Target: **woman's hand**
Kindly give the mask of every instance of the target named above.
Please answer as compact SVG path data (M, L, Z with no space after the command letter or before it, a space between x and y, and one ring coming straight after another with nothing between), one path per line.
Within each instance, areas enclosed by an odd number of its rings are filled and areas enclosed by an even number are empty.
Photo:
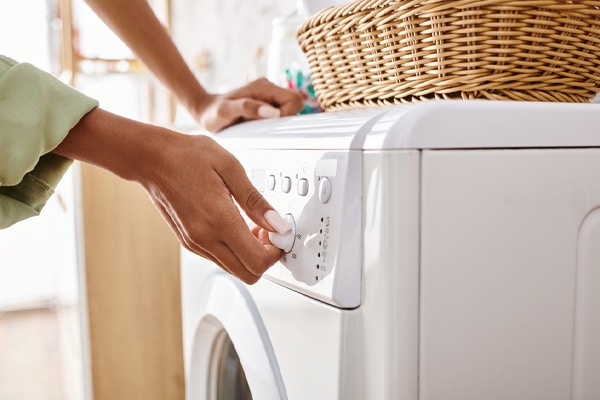
M159 168L152 168L146 173L142 183L159 209L178 237L181 243L188 249L211 260L246 283L255 283L268 268L280 258L282 252L270 244L264 230L275 231L277 227L284 232L290 229L287 224L272 208L258 191L251 184L238 160L207 136L182 136L175 140L176 144L165 147L163 165ZM245 222L234 202L234 199L257 226L251 230Z
M303 109L302 95L277 86L263 78L257 80L223 95L209 94L198 81L169 35L155 15L147 0L85 0L88 4L111 29L117 34L160 81L174 94L177 99L203 127L212 132L216 132L226 127L241 121L280 116L294 115Z
M223 95L203 93L198 98L197 104L189 104L187 107L197 121L209 131L216 132L236 123L249 120L294 115L301 111L304 105L301 95L273 84L265 78L261 78Z
M288 224L252 185L239 161L209 137L186 135L163 128L124 118L100 109L94 109L81 119L54 152L63 156L83 161L106 169L125 179L136 181L144 187L157 207L180 241L186 248L213 261L227 271L247 283L255 283L268 268L280 258L281 251L269 243L267 231L277 231L283 233L290 229ZM258 227L250 229L244 220L236 203Z

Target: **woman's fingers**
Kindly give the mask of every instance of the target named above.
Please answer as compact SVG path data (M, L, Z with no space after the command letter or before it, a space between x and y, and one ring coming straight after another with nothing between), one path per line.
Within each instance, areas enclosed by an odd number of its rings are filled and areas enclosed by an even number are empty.
M266 79L261 78L226 94L217 96L213 95L209 96L208 104L204 105L197 118L208 131L216 132L236 123L243 121L294 115L302 110L304 103L301 95L273 84Z
M154 176L145 186L151 197L184 246L191 251L212 260L222 268L247 283L254 283L271 266L281 257L281 251L253 233L242 216L236 202L263 229L272 230L276 229L263 216L268 213L277 215L269 204L251 183L239 161L213 140L205 136L190 136L182 135L177 138L183 140L175 146L165 145L162 149L166 162L153 166Z

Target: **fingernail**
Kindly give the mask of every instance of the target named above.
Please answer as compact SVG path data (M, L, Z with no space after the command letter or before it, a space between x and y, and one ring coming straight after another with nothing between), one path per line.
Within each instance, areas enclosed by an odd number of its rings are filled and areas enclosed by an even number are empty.
M274 118L279 117L281 113L279 109L271 106L265 105L261 105L258 109L257 113L260 117L265 118Z
M288 221L281 216L280 214L273 210L268 210L264 215L265 218L270 225L280 234L284 234L291 230L292 228Z

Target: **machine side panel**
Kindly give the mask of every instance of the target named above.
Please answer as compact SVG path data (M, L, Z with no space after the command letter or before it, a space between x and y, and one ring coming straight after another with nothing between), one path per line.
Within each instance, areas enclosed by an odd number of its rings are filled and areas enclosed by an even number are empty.
M420 399L565 399L571 397L574 336L578 232L583 220L590 211L600 205L600 149L533 150L488 150L424 151L422 169L421 328ZM600 307L595 296L595 304L586 304L587 309Z

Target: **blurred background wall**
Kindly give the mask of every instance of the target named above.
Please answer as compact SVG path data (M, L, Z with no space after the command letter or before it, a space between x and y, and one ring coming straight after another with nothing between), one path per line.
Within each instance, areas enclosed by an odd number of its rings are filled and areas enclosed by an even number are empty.
M141 189L89 166L75 166L65 177L40 217L28 220L0 232L0 399L168 399L182 399L184 394L180 330L178 244ZM128 117L172 127L188 127L196 125L187 114L136 60L128 49L95 17L82 0L0 0L0 52L17 60L29 62L53 74L100 101L103 108ZM200 80L212 92L225 92L266 74L266 63L272 18L293 12L295 0L152 0L152 5L172 34L178 46ZM64 53L71 51L71 65L65 65ZM65 8L70 18L65 19Z

